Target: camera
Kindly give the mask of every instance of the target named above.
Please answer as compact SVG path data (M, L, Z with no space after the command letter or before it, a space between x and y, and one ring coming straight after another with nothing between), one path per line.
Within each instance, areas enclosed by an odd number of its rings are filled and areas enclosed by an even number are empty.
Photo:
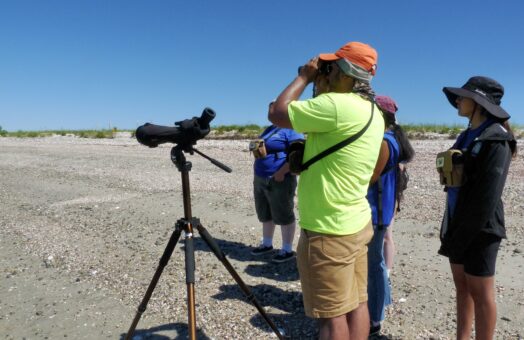
M252 152L255 159L263 158L267 156L267 151L265 145L265 143L263 139L258 139L249 142L249 151Z
M303 169L302 167L303 163L303 158L305 147L305 140L300 139L295 141L291 142L287 150L287 161L289 164L290 172L294 174L300 174Z
M329 73L333 70L333 66L331 62L320 62L318 69L318 73L322 75L329 75Z
M319 61L318 64L318 74L326 76L330 74L333 69L333 65L332 62L324 61ZM297 71L299 75L301 71L303 67L304 66L299 66Z
M455 149L451 149L437 154L436 163L436 167L439 174L441 184L447 187L459 187L463 184L464 156L461 150Z

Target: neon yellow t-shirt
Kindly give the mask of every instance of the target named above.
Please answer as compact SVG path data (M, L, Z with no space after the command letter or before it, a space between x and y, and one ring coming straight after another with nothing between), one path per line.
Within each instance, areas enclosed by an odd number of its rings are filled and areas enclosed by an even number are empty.
M308 169L300 174L298 192L299 223L302 228L316 232L337 235L346 235L353 234L363 229L371 219L371 211L366 196L369 182L377 160L384 132L384 121L379 110L375 105L373 119L369 127L363 135L349 145L325 157L311 165ZM288 107L289 118L295 131L307 133L303 163L324 150L359 132L368 122L371 112L371 103L352 93L326 93L305 101L292 101Z

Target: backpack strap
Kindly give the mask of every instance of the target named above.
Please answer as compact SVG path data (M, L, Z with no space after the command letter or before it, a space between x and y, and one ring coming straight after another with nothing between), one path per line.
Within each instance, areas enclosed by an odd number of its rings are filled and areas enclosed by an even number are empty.
M336 144L321 152L303 164L301 168L303 171L307 170L312 164L334 152L348 145L353 142L359 138L363 135L370 125L373 119L374 113L374 101L371 101L371 114L369 119L365 126L361 130L355 134L344 140Z

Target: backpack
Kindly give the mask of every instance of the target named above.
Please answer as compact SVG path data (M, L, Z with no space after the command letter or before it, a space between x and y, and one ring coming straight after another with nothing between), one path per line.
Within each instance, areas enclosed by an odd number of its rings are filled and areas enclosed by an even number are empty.
M407 189L409 180L409 174L407 170L407 164L405 163L399 163L396 167L396 190L395 199L397 203L397 207L396 211L399 212L400 210L400 203L403 199L403 192Z

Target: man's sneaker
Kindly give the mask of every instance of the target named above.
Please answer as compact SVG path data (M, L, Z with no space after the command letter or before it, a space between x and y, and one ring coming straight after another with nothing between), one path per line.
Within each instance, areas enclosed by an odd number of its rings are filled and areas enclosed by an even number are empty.
M269 246L259 245L259 246L251 251L251 254L254 256L259 256L273 251L273 246Z
M293 251L289 252L288 252L281 250L279 253L272 258L272 262L277 263L282 263L290 260L294 258L295 257L295 253Z

